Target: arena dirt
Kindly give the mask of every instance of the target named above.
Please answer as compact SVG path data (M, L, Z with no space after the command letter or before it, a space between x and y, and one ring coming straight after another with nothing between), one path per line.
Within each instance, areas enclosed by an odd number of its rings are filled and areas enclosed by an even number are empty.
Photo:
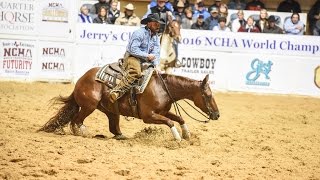
M0 82L0 179L320 179L320 99L307 97L260 95L233 93L215 93L215 98L220 109L221 117L218 121L212 121L206 124L197 122L183 115L192 134L191 140L178 143L174 141L169 128L162 125L151 125L145 124L139 119L129 120L121 119L121 131L130 139L122 141L112 140L112 135L108 130L108 119L100 112L96 111L83 122L88 128L88 137L80 137L71 135L68 127L65 128L67 135L58 135L36 131L58 110L59 106L49 107L49 100L59 94L65 96L72 92L74 84ZM193 115L202 118L184 103L180 102Z

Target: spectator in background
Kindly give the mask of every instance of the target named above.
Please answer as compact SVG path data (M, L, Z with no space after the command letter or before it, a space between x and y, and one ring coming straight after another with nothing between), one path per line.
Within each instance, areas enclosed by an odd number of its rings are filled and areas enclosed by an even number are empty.
M249 2L246 4L246 6L245 10L249 10L260 11L261 9L265 9L265 7L264 3L259 0L253 0Z
M220 7L218 9L219 13L219 17L227 17L228 15L228 8L226 4L225 3L221 3Z
M83 5L84 6L81 6L80 10L80 14L78 16L78 22L83 23L92 23L93 21L91 17L89 15L89 8L88 10L87 6Z
M229 32L231 31L229 27L226 26L226 21L227 21L226 17L219 17L218 22L219 23L217 27L216 25L213 29L215 31L222 31Z
M118 25L135 26L140 26L140 19L134 12L135 6L134 8L133 4L129 3L124 8L124 12L120 14L120 16L116 19L115 24Z
M165 2L164 6L172 12L174 11L173 6L169 0L164 0ZM150 5L149 3L149 8L152 8L158 5L158 1L156 0L151 0Z
M277 9L278 12L289 12L293 13L294 12L301 13L301 9L300 5L297 1L293 0L285 0L283 1L279 4L279 5Z
M172 16L174 20L174 16L172 15L172 11L168 8L167 8L166 4L166 0L157 0L157 5L148 9L147 13L143 16L143 19L148 18L146 17L150 14L155 14L155 13L159 15L160 18L163 22L166 22L167 15L166 14L168 11ZM159 32L160 34L163 33L163 32L165 28L165 23L164 24L160 24L160 28Z
M240 10L244 10L246 8L246 4L245 0L230 0L228 4L228 8L231 9Z
M194 7L195 8L196 8L193 12L193 16L194 18L198 18L199 15L202 14L204 18L205 19L209 17L210 17L210 13L208 12L204 6L204 3L202 2L197 3Z
M304 31L304 25L302 21L300 21L300 17L299 13L293 13L291 16L291 18L286 20L284 23L284 30L286 34L297 35L303 35Z
M272 16L269 16L267 25L263 30L262 32L265 33L279 34L283 34L283 30L278 26L276 24L277 18L276 20L275 16L271 15Z
M98 11L98 15L93 21L93 23L106 24L111 24L111 22L109 18L108 19L107 8L105 6L101 6L99 10Z
M216 7L212 7L211 10L210 15L211 13L211 16L205 19L205 22L208 28L207 29L207 30L211 30L215 27L213 26L217 26L218 24L218 17L219 19L218 9Z
M98 0L99 2L93 5L91 10L89 11L92 13L98 14L99 8L104 6L107 10L110 8L109 2L106 1L108 0Z
M179 2L182 2L183 3L185 8L189 7L190 5L190 4L189 0L174 0L173 5L174 11L178 11L177 7L178 8L177 6Z
M312 34L316 36L320 36L320 21L318 20L315 25L314 30L313 28L313 33Z
M177 7L177 11L174 11L173 14L176 20L181 24L182 22L182 20L185 16L184 10L185 8L184 3L181 1L179 1L176 7Z
M221 0L215 0L213 4L210 6L209 5L208 11L210 12L214 6L216 9L219 9L221 5Z
M318 32L317 31L316 27L317 28L316 24L320 24L320 0L317 0L314 5L313 5L308 13L308 15L309 29L311 34L315 35L314 32ZM317 33L316 34L317 36Z
M120 15L120 11L118 9L118 0L112 0L110 4L111 7L110 8L108 14L108 16L110 20L111 24L114 24L116 20Z
M260 33L259 29L255 24L254 20L252 16L250 16L247 18L247 22L245 26L241 26L238 31L238 32L242 32L255 33Z
M193 18L192 9L193 8L190 7L186 8L184 12L185 14L184 18L182 19L181 28L184 29L191 29L192 24L196 22L196 20L197 19Z
M231 24L231 28L232 32L238 32L238 31L240 27L245 27L246 23L246 20L244 18L244 11L242 10L238 10L237 14L238 18L232 21Z
M266 9L261 9L260 11L260 15L259 19L256 23L257 27L258 27L260 32L262 32L267 25L268 21L267 22L268 13Z
M204 16L201 14L200 14L197 19L197 20L193 25L192 23L191 29L204 30L208 29L207 28L207 26L205 22L204 21Z

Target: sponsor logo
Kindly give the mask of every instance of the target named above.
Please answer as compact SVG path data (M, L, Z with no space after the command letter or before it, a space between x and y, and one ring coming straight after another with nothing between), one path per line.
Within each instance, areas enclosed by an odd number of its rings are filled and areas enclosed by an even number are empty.
M314 81L315 85L320 89L320 67L319 65L316 69L315 67Z
M42 21L53 22L69 23L68 22L68 10L65 8L64 8L62 3L56 3L50 2L52 3L48 3L47 7L43 8L42 13Z
M247 73L246 78L246 84L248 85L265 86L269 86L271 80L269 74L271 71L271 66L274 64L270 61L266 62L264 62L256 58L251 62L251 66L252 70Z

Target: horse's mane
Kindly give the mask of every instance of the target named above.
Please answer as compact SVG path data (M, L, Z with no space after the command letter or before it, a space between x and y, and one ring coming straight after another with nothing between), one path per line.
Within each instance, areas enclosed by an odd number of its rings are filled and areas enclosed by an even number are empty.
M185 77L176 75L166 74L161 74L162 79L164 79L165 80L167 84L171 85L175 85L177 87L175 88L187 89L185 88L191 89L189 88L199 87L200 83L200 81L195 80Z

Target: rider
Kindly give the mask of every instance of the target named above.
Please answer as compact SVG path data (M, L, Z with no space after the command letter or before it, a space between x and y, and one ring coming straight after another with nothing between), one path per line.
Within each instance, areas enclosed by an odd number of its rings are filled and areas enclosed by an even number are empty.
M160 16L156 13L147 15L147 17L141 20L141 24L146 24L146 26L142 27L137 30L133 32L126 49L126 52L124 56L124 63L122 68L125 72L123 78L117 86L111 90L110 95L110 101L114 103L118 99L128 90L133 86L134 81L141 77L141 63L146 62L151 62L155 66L159 64L160 50L160 40L158 34L160 28L160 24L164 23L160 20Z

